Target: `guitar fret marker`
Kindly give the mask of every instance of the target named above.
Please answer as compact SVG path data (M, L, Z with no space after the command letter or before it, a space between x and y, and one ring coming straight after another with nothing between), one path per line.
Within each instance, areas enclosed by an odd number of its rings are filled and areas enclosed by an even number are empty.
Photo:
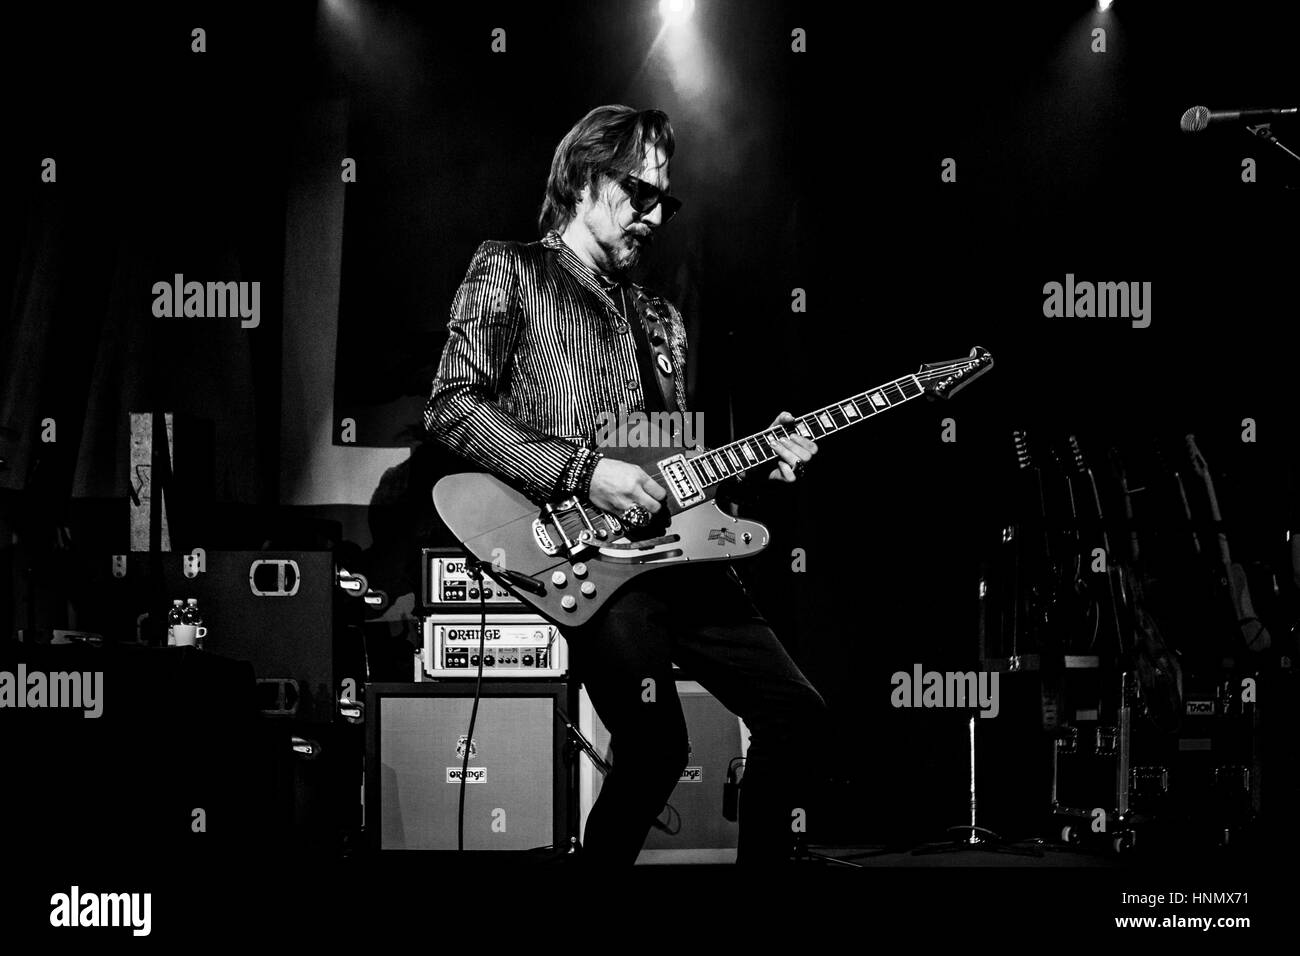
M743 470L744 466L734 451L729 447L724 450L728 458L737 470Z
M818 415L818 419L825 429L828 431L834 430L836 426L834 424L829 414L825 412L823 412Z
M850 419L860 416L855 404L851 402L847 402L840 407L846 418Z
M868 395L871 401L877 408L887 407L889 403L881 391L877 391Z
M751 465L757 462L757 457L750 447L748 441L742 441L741 444L742 451Z

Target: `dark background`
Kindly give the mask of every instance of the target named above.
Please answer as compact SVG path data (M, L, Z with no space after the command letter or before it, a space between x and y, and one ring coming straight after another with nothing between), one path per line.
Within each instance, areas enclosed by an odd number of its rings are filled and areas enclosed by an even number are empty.
M178 468L173 534L177 549L312 546L322 534L279 479L284 432L280 369L286 232L314 226L285 220L301 118L323 100L343 100L359 182L346 186L334 393L315 400L357 420L360 445L408 445L442 345L447 308L476 245L485 238L531 240L550 157L559 137L592 106L613 101L666 109L678 135L671 185L686 207L657 245L645 279L684 307L692 335L692 394L710 444L766 426L778 410L806 411L982 344L996 355L996 369L949 405L915 407L827 442L806 482L776 503L773 547L745 570L773 624L837 713L830 769L850 783L854 835L959 822L963 811L965 723L953 713L892 710L888 675L898 670L976 665L978 567L1013 508L1013 427L1055 437L1074 431L1100 463L1113 443L1144 461L1153 441L1196 431L1215 471L1237 554L1280 582L1268 612L1285 633L1291 588L1284 539L1294 504L1287 473L1297 436L1290 403L1298 167L1235 126L1185 136L1175 123L1186 107L1281 106L1300 102L1294 63L1297 8L1269 3L1119 4L1103 17L1090 3L818 5L699 0L695 14L709 75L699 91L684 91L650 50L658 22L653 3L555 3L501 6L357 3L13 8L3 38L7 101L0 288L9 316L0 341L3 518L52 578L63 566L45 542L63 525L83 552L125 549L125 412L155 403L208 424L210 470ZM325 509L372 570L409 586L415 546L442 539L426 501L440 458L425 448L395 481L382 511ZM262 281L262 327L151 319L151 283L173 275ZM1043 285L1069 273L1081 280L1152 282L1152 325L1043 318ZM21 563L6 546L5 629L26 619ZM76 581L38 602L46 626L57 624ZM36 440L47 414L61 421L56 447ZM39 160L58 157L59 185L39 183ZM207 28L208 53L189 52L192 26ZM1089 52L1093 25L1107 28L1107 53ZM1237 440L1245 417L1259 423L1255 445ZM808 53L791 53L790 30L807 30ZM1258 183L1240 181L1244 156L1258 160ZM507 29L507 53L490 52L491 29ZM790 313L791 289L807 290L807 313ZM939 182L943 158L957 160L957 183ZM791 573L792 549L806 551L807 573ZM956 419L957 442L939 441L946 416Z

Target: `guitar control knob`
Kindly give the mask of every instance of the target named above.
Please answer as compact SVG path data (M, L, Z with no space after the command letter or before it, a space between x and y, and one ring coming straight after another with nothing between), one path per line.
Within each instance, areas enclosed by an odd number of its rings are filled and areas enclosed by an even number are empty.
M595 595L597 589L595 584L589 580L581 584L581 593L587 597L591 597Z
M564 572L556 570L552 575L551 579L554 586L559 587L564 587L567 582L567 577Z
M562 608L567 611L571 611L575 609L577 603L576 598L572 595L567 595L562 598L561 604Z
M580 578L586 577L588 569L586 563L580 562L573 565L572 570L575 577Z

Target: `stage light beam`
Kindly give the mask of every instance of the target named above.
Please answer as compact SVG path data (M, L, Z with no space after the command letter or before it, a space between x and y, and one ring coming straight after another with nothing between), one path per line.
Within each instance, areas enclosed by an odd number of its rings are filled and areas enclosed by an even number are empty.
M1104 12L1108 11L1115 0L1098 0L1097 4L1099 12Z

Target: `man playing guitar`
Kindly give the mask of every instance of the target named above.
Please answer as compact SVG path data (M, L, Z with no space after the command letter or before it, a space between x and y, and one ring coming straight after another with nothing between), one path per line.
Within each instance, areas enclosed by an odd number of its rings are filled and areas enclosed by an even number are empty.
M452 302L449 336L425 411L428 432L451 449L540 503L576 496L617 517L630 529L650 524L663 505L667 490L642 468L595 446L599 421L619 409L686 414L684 324L675 306L630 281L629 272L681 205L669 192L669 165L675 142L667 116L659 111L607 105L594 109L570 130L555 151L539 222L540 242L483 242ZM674 661L744 721L751 734L744 775L738 861L746 864L789 861L794 843L793 825L809 802L801 787L811 777L812 749L820 740L826 705L750 601L729 563L696 563L639 576L582 625L566 629L572 669L611 735L614 764L587 821L584 858L597 863L632 864L687 764L690 743L674 680ZM775 441L776 465L731 480L732 500L741 501L764 479L795 482L818 448L812 440L794 432ZM795 421L783 412L773 425Z

